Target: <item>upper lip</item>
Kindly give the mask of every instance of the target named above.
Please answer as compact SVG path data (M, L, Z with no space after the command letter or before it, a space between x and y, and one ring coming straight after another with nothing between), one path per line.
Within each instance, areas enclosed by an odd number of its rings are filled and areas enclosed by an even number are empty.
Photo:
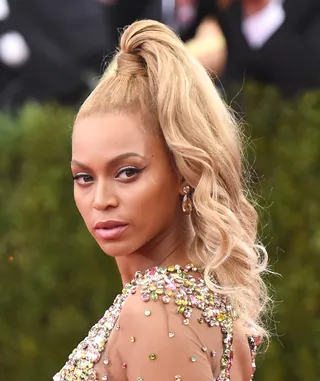
M119 226L123 226L127 225L127 223L119 221L116 221L111 220L107 221L103 221L97 222L94 226L95 229L111 229Z

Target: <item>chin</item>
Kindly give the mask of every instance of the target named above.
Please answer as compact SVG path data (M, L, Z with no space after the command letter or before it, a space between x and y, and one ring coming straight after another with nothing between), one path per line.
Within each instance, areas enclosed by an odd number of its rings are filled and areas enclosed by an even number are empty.
M103 252L109 256L114 258L119 257L126 256L136 250L131 250L126 243L122 242L101 242L97 241L98 244Z

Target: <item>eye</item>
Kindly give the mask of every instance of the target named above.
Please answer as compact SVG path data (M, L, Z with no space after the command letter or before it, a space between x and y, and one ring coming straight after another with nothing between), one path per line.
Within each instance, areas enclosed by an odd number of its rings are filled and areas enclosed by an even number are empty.
M136 175L142 171L142 169L131 166L130 166L122 168L118 171L115 177L117 178L124 179L128 179L132 178Z
M86 185L92 182L93 182L93 177L88 174L84 173L79 173L74 176L73 177L74 181L75 181L80 185Z

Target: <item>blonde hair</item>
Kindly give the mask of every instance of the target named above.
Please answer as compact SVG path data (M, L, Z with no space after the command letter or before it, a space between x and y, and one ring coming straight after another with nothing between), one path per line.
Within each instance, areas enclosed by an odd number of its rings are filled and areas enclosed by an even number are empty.
M156 21L143 20L133 23L123 33L120 43L120 49L98 85L82 106L77 117L84 117L92 114L112 112L144 112L150 115L156 120L168 148L172 154L177 168L183 178L194 188L193 199L194 208L191 215L195 235L190 250L189 259L204 268L205 279L209 288L218 293L231 294L234 300L234 307L248 333L267 336L267 332L263 327L261 317L268 299L266 286L262 279L262 274L266 269L267 256L265 250L256 243L257 231L257 213L246 197L242 176L242 160L241 135L238 127L205 70L190 54L178 37L167 27Z

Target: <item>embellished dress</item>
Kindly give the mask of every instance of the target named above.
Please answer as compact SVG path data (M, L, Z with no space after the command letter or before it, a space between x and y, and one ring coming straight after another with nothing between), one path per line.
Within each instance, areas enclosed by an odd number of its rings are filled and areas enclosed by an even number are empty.
M205 285L202 272L191 264L184 267L177 265L166 268L156 267L135 274L135 278L125 286L121 294L116 297L113 304L90 330L88 335L71 354L66 364L54 377L53 381L251 381L255 368L255 359L258 343L258 338L238 335L233 330L234 316L230 297L214 293Z

